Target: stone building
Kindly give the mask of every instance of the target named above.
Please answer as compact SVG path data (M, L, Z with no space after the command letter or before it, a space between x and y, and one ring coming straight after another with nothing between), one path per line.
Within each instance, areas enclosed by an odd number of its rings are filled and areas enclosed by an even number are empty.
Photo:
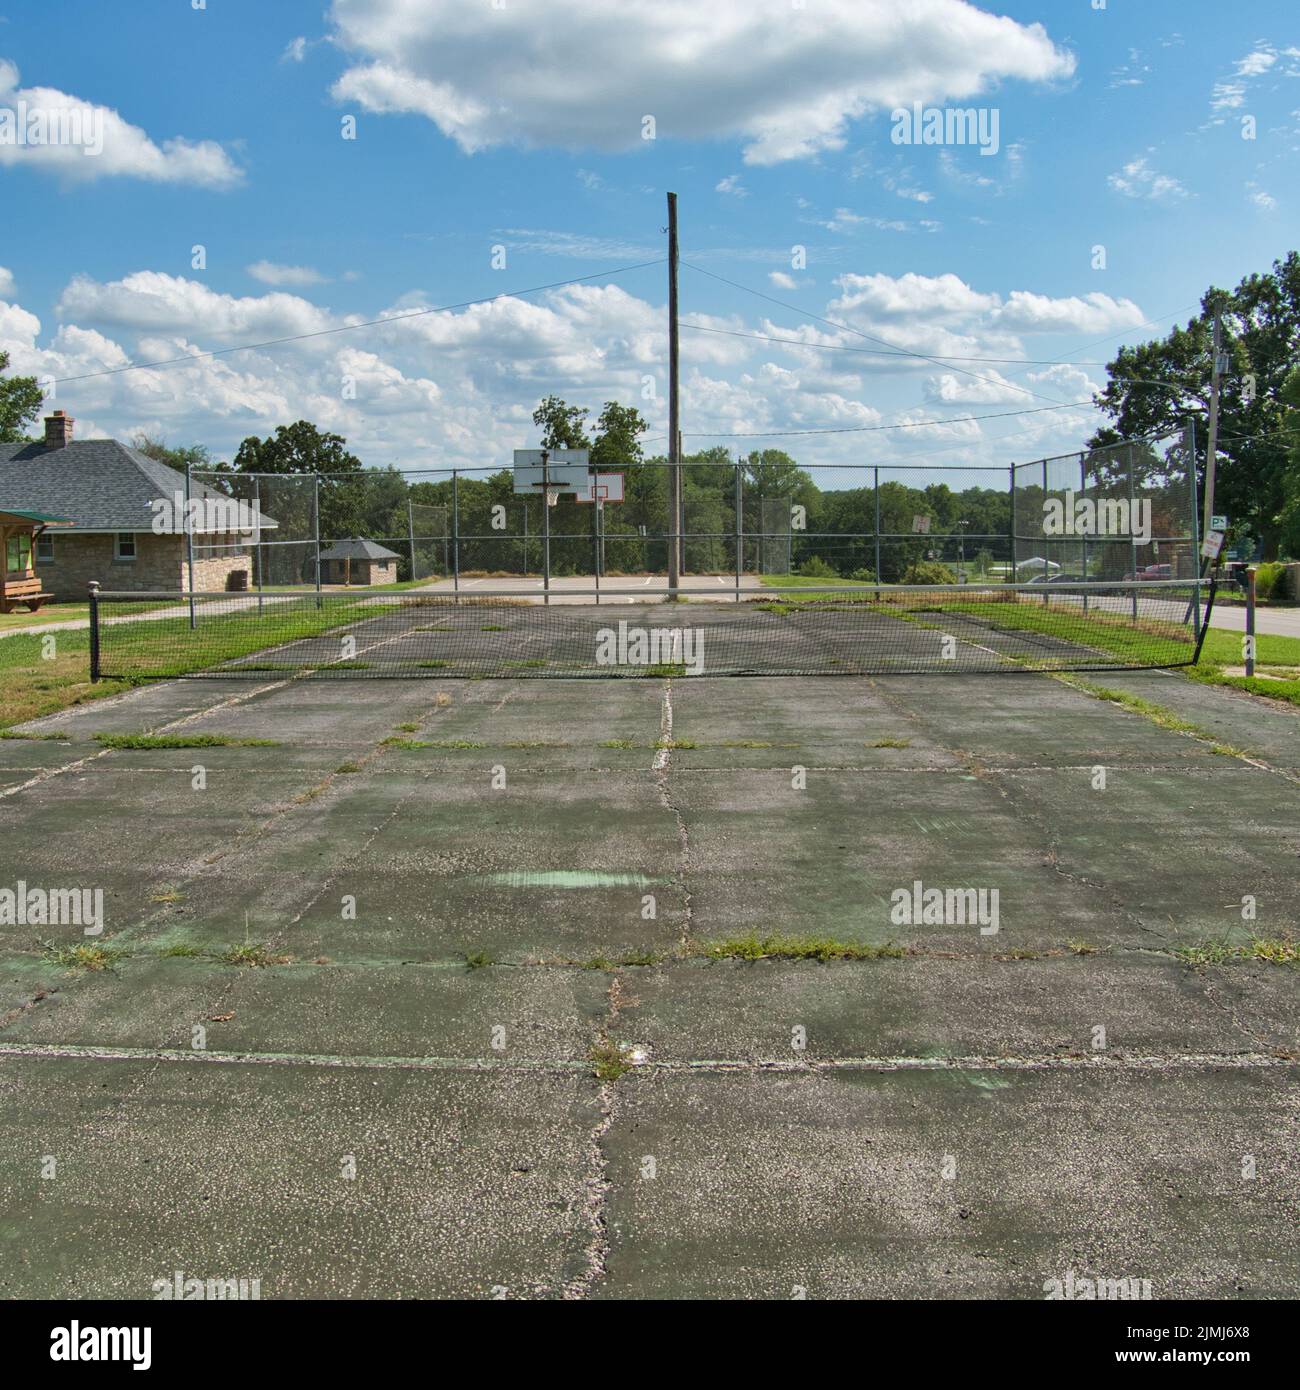
M220 591L247 583L253 569L253 529L272 530L276 524L270 517L258 516L212 488L194 481L187 506L185 476L112 439L73 440L73 419L59 410L46 418L44 443L0 444L0 509L48 511L73 523L36 539L34 565L44 590L61 599L84 599L90 579L97 580L105 590L155 590L173 592L188 588L187 524L194 532L194 590Z

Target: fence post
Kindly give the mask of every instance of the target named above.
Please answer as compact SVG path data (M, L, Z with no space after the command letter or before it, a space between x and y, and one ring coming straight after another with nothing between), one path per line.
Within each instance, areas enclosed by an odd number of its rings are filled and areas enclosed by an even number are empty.
M735 465L734 474L735 545L736 602L740 602L743 570L743 470L739 462Z
M254 475L255 503L255 541L258 599L258 612L260 617L263 611L263 599L265 556L261 535L261 514L260 475Z
M314 526L315 548L315 577L316 605L319 610L322 606L321 540L320 527L320 473L314 473Z
M1245 650L1245 673L1247 677L1253 677L1255 673L1256 621L1256 568L1252 566L1247 569L1246 637Z
M460 559L459 550L459 517L458 494L458 470L452 469L452 528L453 586L454 591L458 596Z
M413 518L413 504L408 494L408 538L412 583L417 579L416 570L416 555Z
M874 469L874 538L875 571L877 586L882 583L881 556L881 537L880 528L881 522L879 469L877 465ZM878 586L875 596L878 602L880 595L880 590Z
M90 679L93 684L101 679L99 616L99 597L100 585L98 581L90 580L88 586Z
M194 554L193 527L191 519L192 463L187 459L185 478L185 516L182 523L186 537L187 571L187 588L189 596L189 624L191 629L196 628L196 612L194 594Z

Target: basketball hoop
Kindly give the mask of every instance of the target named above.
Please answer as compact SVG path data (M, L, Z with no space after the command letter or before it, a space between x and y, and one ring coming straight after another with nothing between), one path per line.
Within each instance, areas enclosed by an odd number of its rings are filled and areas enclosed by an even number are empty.
M560 487L548 487L545 489L546 497L546 502L549 507L555 507L559 502L562 490Z

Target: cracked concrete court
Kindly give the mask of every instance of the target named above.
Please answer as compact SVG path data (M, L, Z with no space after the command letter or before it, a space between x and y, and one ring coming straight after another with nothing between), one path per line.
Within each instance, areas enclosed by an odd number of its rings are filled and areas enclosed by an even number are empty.
M88 941L76 927L5 927L0 938L0 1294L145 1298L158 1277L260 1277L263 1297L822 1298L1041 1298L1044 1279L1075 1274L1151 1279L1157 1297L1293 1298L1300 1284L1297 968L1232 952L1255 936L1283 942L1300 928L1300 721L1294 713L1167 674L1107 675L1105 684L1172 709L1204 734L1178 733L1060 681L1031 676L800 680L171 682L51 717L0 743L0 883L104 888L106 969L78 968L64 952ZM891 892L914 883L998 889L1001 930L891 922ZM786 959L744 941L775 936L834 939L850 959ZM271 746L105 747L96 734L272 740Z

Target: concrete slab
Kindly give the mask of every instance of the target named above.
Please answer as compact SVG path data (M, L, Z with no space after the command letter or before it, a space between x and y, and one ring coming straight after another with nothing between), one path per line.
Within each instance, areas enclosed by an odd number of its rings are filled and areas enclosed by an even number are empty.
M597 1296L604 1298L1043 1299L1045 1280L1076 1276L1149 1279L1153 1298L1290 1298L1300 1280L1300 1230L1293 1211L1300 1115L1294 1103L1295 1070L1192 1069L1140 1072L958 1072L774 1074L640 1074L620 1084L618 1110L606 1139L610 1250ZM1242 1155L1255 1156L1257 1177L1242 1179Z
M618 1020L621 1039L648 1048L654 1061L778 1063L881 1057L1018 1058L1225 1055L1287 1047L1299 1050L1300 972L1276 968L1216 967L1208 978L1181 962L1139 954L1017 960L912 958L863 962L696 961L627 972L626 999ZM1098 1048L1097 1028L1104 1028L1104 1047Z
M262 1298L448 1298L553 1297L586 1272L590 1232L585 1213L589 1137L598 1118L592 1085L582 1074L519 1072L464 1074L409 1070L6 1057L0 1065L0 1191L7 1214L1 1234L0 1293L9 1298L152 1298L154 1281L174 1277L260 1279ZM56 1159L55 1178L41 1178L45 1155ZM344 1177L349 1156L355 1160L355 1178Z
M0 1043L187 1050L194 1047L194 1026L203 1027L205 1049L211 1052L328 1058L440 1058L500 1065L522 1060L582 1062L607 1008L609 977L602 972L561 968L532 972L508 968L316 965L240 967L200 958L134 957L109 972L72 974L52 967L0 972L7 994L18 999L20 990L52 991L5 1022L4 995L0 995Z

